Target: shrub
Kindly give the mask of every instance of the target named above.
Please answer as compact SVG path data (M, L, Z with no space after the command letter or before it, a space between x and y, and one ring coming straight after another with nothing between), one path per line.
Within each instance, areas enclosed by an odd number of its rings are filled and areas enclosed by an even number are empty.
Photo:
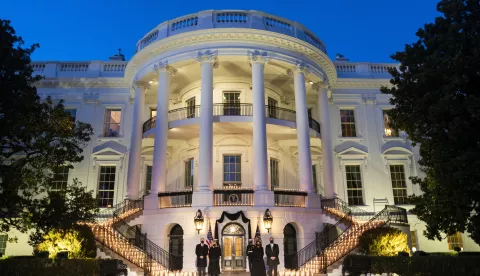
M53 275L58 276L83 275L88 276L95 275L99 275L99 264L100 260L96 259L74 259L55 261L43 258L37 258L9 258L0 260L0 270L2 275L17 276L49 276Z
M43 237L44 241L37 246L36 251L49 251L49 258L54 258L60 251L68 251L70 258L96 258L96 250L94 237L90 228L83 225L77 225L74 229L65 231L57 230L51 230L48 234Z
M410 250L408 246L408 238L406 234L399 230L394 228L379 228L366 231L360 238L359 243L360 248L364 250L367 255L380 256L396 256L400 252L405 252L410 253Z

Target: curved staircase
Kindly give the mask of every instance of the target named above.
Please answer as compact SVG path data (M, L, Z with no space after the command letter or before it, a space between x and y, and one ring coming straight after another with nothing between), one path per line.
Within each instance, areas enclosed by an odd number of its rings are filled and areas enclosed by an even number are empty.
M328 199L322 198L322 208L325 214L336 217L338 220L334 226L344 225L344 230L333 238L327 226L322 232L318 233L315 240L304 248L297 252L297 268L304 270L310 271L316 274L321 273L325 274L336 264L340 263L344 257L355 250L359 244L359 239L362 234L368 230L382 227L390 223L397 223L408 224L407 213L405 209L394 206L390 206L386 205L384 209L377 213L367 212L359 208L348 206L347 203L338 198Z

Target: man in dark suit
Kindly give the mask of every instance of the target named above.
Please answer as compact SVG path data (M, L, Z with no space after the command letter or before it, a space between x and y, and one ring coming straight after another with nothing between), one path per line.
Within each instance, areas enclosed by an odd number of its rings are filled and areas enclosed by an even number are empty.
M266 245L265 252L266 252L267 260L267 265L269 266L268 273L269 276L272 276L272 272L273 270L275 276L278 276L277 268L280 263L278 257L279 253L279 249L278 245L274 243L274 238L270 236L270 244Z
M206 274L207 260L208 251L209 251L208 247L204 242L204 238L200 238L200 244L197 244L196 247L195 253L197 257L197 262L196 262L198 273L199 276L205 276Z
M252 258L254 246L253 244L253 240L251 239L249 239L249 242L246 249L246 254L248 258L249 270L250 272L252 269Z

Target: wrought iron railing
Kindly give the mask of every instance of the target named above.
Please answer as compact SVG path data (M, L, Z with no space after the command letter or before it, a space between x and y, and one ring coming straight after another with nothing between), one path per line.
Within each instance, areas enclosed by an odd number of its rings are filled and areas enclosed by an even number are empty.
M196 118L200 117L200 105L195 105L197 106L190 106L176 109L168 111L168 121L170 122L174 121L187 119Z
M305 208L307 192L301 191L293 191L277 189L274 189L274 198L275 206L282 207L298 207Z
M253 189L245 188L226 188L222 189L216 189L213 191L214 201L214 206L253 206L254 198L254 193Z
M348 205L348 203L344 201L339 198L332 198L328 199L323 197L321 202L322 206L322 209L327 210L330 212L335 213L338 217L342 217L350 214L352 218L359 220L367 221L377 214L374 212L369 212L362 209L354 206Z
M253 106L252 104L242 103L224 103L220 104L213 104L213 116L252 116L253 114Z
M153 128L155 128L156 124L156 116L154 117L152 117L147 120L143 125L143 133Z
M315 120L311 117L309 117L309 127L318 133L321 133L320 128L320 124Z
M296 122L296 112L293 110L282 108L275 106L271 105L267 105L265 106L266 110L266 116L267 118L271 118L289 121L292 122Z
M193 192L190 188L189 190L164 192L158 194L160 208L172 208L191 207L192 203L192 198Z

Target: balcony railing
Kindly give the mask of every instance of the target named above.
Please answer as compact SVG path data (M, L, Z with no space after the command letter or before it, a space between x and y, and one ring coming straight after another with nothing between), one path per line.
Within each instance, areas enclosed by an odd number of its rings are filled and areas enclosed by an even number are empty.
M174 208L191 207L192 205L192 195L193 193L191 189L188 189L188 190L165 192L163 192L158 194L159 200L159 206L161 209L166 208Z
M282 207L298 207L305 208L307 192L303 191L291 190L287 190L276 188L274 190L275 206Z
M216 189L213 191L214 197L214 206L253 206L253 199L254 193L253 189L249 188L240 188L228 187L223 189Z
M213 104L213 116L253 116L253 105L246 103L241 103L237 104ZM200 118L200 105L196 106L179 108L168 112L168 121L171 122L179 120L183 120L193 118ZM265 105L266 113L266 117L276 119L288 121L296 123L296 112L293 110L273 106ZM150 130L156 126L156 117L152 117L143 124L143 132ZM310 116L309 118L309 127L318 133L320 133L320 124Z

